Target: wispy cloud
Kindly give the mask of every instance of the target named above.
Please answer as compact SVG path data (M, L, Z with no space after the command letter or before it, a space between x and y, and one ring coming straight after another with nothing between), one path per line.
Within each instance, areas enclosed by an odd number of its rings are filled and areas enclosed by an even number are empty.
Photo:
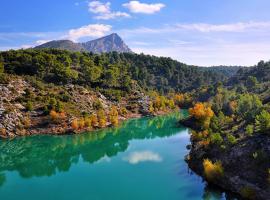
M70 40L76 41L81 38L86 37L101 37L105 35L109 32L111 31L112 27L111 25L101 24L91 24L75 29L71 29L68 33L67 38L72 39Z
M112 19L113 19L121 17L130 17L129 13L117 11L115 12L111 10L111 3L109 2L103 3L99 1L92 1L88 3L89 11L90 12L98 15L94 17L97 19L107 20Z
M165 4L161 3L156 3L152 4L142 3L139 1L131 1L128 3L123 4L124 7L128 9L129 9L130 12L135 13L152 14L153 14L160 11L161 9L165 7Z
M138 151L131 153L131 154L124 158L124 160L130 163L131 164L137 164L141 162L160 162L162 161L162 157L158 154L151 151L143 151L139 152Z
M184 24L177 24L175 28L179 28L180 29L197 31L204 32L242 32L248 30L252 30L269 29L270 27L270 22L249 22L245 23L241 23L221 24L210 24L204 23Z

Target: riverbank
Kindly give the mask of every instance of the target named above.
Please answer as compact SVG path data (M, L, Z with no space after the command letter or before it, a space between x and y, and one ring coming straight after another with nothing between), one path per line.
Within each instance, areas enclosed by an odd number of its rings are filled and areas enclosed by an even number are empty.
M23 136L43 134L59 135L70 134L77 134L117 125L123 121L133 118L137 118L145 116L154 116L166 114L175 110L174 101L168 99L164 97L157 96L150 96L141 91L135 83L133 86L134 90L124 97L119 100L106 97L101 93L82 86L67 84L61 86L34 82L25 78L14 76L8 76L9 80L4 84L0 84L0 138L13 138L19 136Z
M204 142L198 140L199 135L203 133L193 117L188 118L180 121L180 123L192 129L190 152L186 157L186 161L191 169L197 174L203 177L208 182L238 195L243 199L262 200L268 199L270 195L270 162L269 158L270 152L270 137L264 134L257 135L245 138L228 146L215 145Z

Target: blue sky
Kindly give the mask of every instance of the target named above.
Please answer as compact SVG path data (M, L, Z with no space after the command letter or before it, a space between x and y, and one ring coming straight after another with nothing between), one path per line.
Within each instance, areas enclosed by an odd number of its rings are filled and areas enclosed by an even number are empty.
M270 0L165 0L146 0L134 1L124 0L90 1L68 0L30 0L24 1L16 0L1 1L0 12L0 50L26 48L55 39L68 39L79 42L94 39L115 32L119 34L134 51L138 53L142 52L148 54L171 57L185 63L204 66L219 65L253 65L262 60L270 60Z

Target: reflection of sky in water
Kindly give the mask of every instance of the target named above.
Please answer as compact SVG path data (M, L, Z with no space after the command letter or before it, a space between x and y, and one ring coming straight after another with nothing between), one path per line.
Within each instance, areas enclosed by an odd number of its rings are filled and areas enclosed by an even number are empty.
M122 159L130 163L131 164L137 164L141 162L161 162L162 160L161 156L157 153L155 153L151 151L144 151L138 152L140 151L136 152L137 151L133 152L126 157L125 157Z

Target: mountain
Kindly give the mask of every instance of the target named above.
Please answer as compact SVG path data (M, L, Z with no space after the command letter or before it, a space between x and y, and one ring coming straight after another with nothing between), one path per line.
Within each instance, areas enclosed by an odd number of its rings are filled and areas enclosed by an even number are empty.
M40 49L51 48L65 50L82 52L83 51L97 53L106 53L115 51L116 52L126 53L130 53L132 52L130 48L129 48L118 34L114 33L113 34L94 40L83 43L75 43L69 40L57 40L48 42L39 46L35 47L35 49Z
M86 51L98 53L111 52L115 51L118 52L132 52L130 48L126 45L119 35L115 33L112 34L92 41L90 41L85 43L81 43L81 44L86 50Z
M39 46L35 47L35 49L57 49L73 51L85 51L84 47L80 44L79 43L75 43L69 40L55 40L43 44Z

